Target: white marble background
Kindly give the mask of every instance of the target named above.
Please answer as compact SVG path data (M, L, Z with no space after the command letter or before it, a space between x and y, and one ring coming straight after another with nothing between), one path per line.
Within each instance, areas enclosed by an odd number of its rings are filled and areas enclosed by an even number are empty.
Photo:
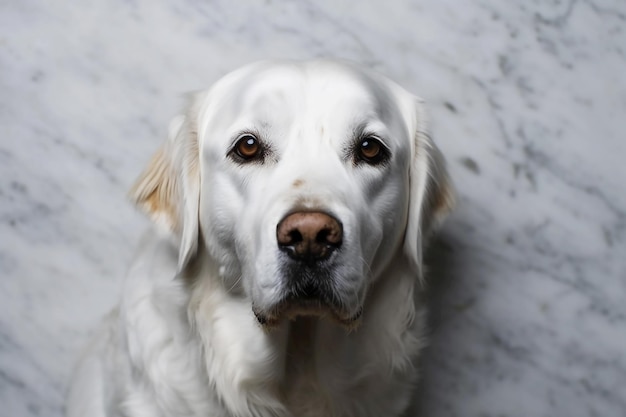
M459 193L459 206L431 250L432 344L424 356L422 385L415 416L568 416L626 416L626 3L620 0L482 1L429 0L417 1L190 1L70 1L1 0L0 5L0 417L62 416L66 384L78 351L100 316L114 304L135 243L147 223L125 200L126 190L164 135L168 121L181 105L181 93L207 86L224 73L256 58L344 57L379 70L428 100L436 139L447 156Z

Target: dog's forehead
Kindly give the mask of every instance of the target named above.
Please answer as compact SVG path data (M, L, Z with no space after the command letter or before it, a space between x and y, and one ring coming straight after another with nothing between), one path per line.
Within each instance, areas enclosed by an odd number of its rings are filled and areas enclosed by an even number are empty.
M228 115L236 116L243 112L249 114L261 114L282 111L282 116L299 115L312 115L316 116L334 114L346 117L353 115L368 115L386 121L398 112L398 93L385 78L353 66L328 61L315 61L302 63L272 63L264 62L245 67L228 75L218 82L214 88L213 99L220 104L215 108Z

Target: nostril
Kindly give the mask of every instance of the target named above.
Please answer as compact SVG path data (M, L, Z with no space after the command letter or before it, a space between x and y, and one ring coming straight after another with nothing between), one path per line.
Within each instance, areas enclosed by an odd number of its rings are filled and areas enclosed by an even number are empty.
M329 245L338 247L341 243L341 236L337 229L332 229L326 228L319 231L316 237L316 242L323 244L327 244Z
M304 238L301 232L297 229L292 229L294 230L290 230L279 232L277 236L278 245L282 247L294 247L303 243Z
M288 233L289 238L289 242L286 244L296 244L303 241L303 237L300 231L298 230L292 230L292 231Z
M330 232L328 229L324 229L320 231L319 231L317 235L316 236L316 241L320 243L324 243L327 242L327 238Z

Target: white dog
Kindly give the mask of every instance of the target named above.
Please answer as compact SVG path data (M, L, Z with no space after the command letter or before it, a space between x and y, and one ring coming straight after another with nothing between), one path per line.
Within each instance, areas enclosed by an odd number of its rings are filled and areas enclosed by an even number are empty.
M423 343L424 308L419 299L422 276L422 248L426 235L451 207L453 198L441 155L429 137L421 101L387 79L354 66L324 61L304 62L260 62L228 74L207 91L194 95L185 113L171 122L169 141L158 151L132 191L132 197L154 220L156 227L146 236L128 274L120 306L108 317L79 365L69 394L69 417L287 416L298 417L398 416L406 409L417 374L414 362Z

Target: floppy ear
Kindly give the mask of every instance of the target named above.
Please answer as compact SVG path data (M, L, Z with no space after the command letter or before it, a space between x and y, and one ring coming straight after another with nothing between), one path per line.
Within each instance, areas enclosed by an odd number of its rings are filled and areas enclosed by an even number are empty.
M198 215L200 178L199 173L199 160L197 130L190 121L188 116L176 116L170 123L168 140L155 154L132 188L129 194L132 201L156 223L170 231L180 239L178 267L179 271L185 267L196 253L198 247L199 225Z
M422 255L424 241L428 236L444 219L453 207L455 202L454 193L445 165L443 156L430 137L428 130L427 121L422 100L415 99L415 121L409 177L409 210L404 242L404 251L421 280L422 276Z

